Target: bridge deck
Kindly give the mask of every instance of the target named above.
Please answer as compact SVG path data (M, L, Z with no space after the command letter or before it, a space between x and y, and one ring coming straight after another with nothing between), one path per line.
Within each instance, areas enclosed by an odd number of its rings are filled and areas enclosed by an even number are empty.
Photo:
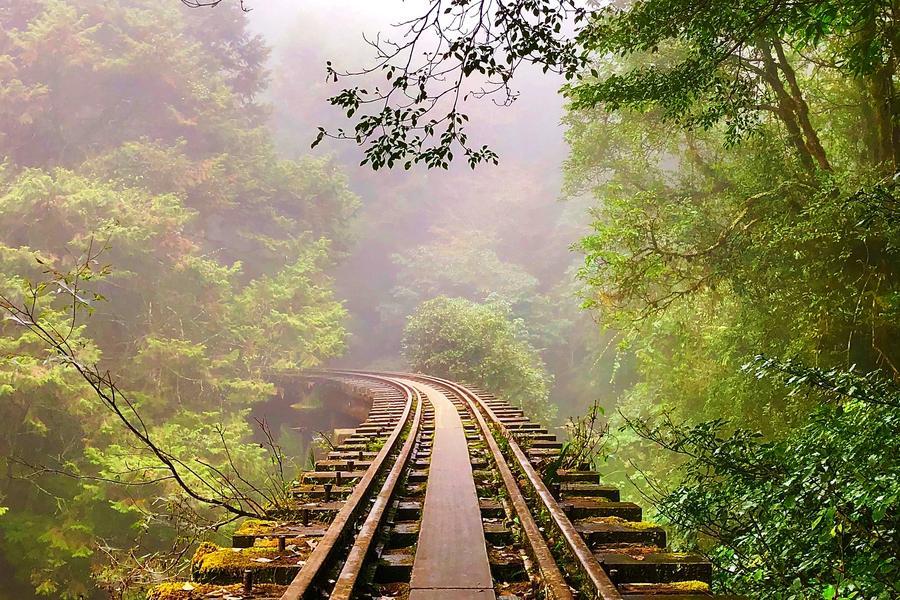
M419 538L412 571L409 600L493 600L495 596L486 547L480 509L463 425L456 408L447 396L439 390L419 382L409 382L425 392L434 408L435 428L432 452Z

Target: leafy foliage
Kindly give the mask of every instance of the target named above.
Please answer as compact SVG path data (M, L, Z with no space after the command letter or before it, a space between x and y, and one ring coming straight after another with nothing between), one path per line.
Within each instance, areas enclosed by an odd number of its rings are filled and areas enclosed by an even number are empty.
M399 25L399 40L375 40L375 65L358 71L339 73L329 62L327 75L335 81L346 76L385 74L388 86L347 86L329 100L355 119L354 131L331 133L321 128L314 145L327 135L354 140L366 149L365 161L376 168L423 163L430 167L446 167L459 146L470 165L497 161L497 155L486 146L477 148L469 142L459 101L501 93L507 105L516 98L510 86L514 73L525 63L558 72L571 82L566 89L577 109L659 109L665 119L690 127L708 128L724 123L725 137L734 144L771 116L783 121L796 157L806 171L830 171L832 167L800 83L803 73L794 66L791 53L813 55L816 64L868 82L868 120L865 133L874 163L898 165L900 142L892 115L897 111L893 84L897 61L895 16L891 4L866 0L847 2L785 3L770 0L714 1L698 6L689 0L644 0L639 2L586 4L554 0L521 0L509 3L480 0L444 7L440 2L428 2L423 13ZM610 73L590 66L590 60L643 55L643 60Z
M347 224L359 203L342 174L326 159L283 160L277 155L264 127L266 108L255 99L267 82L263 66L269 50L247 29L245 15L235 6L197 14L176 3L130 0L102 3L77 0L40 0L0 8L0 154L6 161L0 171L0 294L17 302L29 299L28 290L39 289L35 308L43 325L68 333L74 315L56 286L39 286L49 272L68 273L92 239L108 247L89 287L93 294L83 298L93 315L70 330L67 338L81 362L120 375L116 383L145 421L148 433L176 459L207 475L233 462L249 480L265 481L270 459L253 439L265 440L249 421L252 406L277 392L268 375L272 369L315 366L343 351L345 311L325 273L348 247ZM160 472L159 460L137 444L110 412L98 409L97 394L21 323L0 321L0 462L8 475L0 488L0 555L7 566L3 587L16 597L100 598L104 589L121 597L146 581L183 568L177 558L197 539L223 526L217 514L190 500Z
M896 142L889 116L897 109L892 104L890 87L895 69L896 50L892 42L896 26L890 5L865 0L857 2L781 3L768 0L731 3L715 2L699 6L683 0L650 0L621 8L610 4L599 11L579 36L583 44L598 55L647 56L643 64L601 76L596 69L569 90L575 107L588 108L603 105L609 109L658 107L666 118L689 127L699 126L705 128L724 122L727 140L734 142L763 122L767 114L783 122L800 163L807 169L817 168L828 171L832 167L817 129L793 54L798 53L847 78L869 78L873 122L868 123L873 160L896 166Z
M652 494L684 539L702 545L721 563L719 586L751 595L781 598L892 597L895 523L872 514L894 504L896 411L876 400L891 398L898 376L898 194L896 186L895 20L881 3L693 3L674 0L648 0L598 9L579 37L591 54L590 63L568 86L570 159L566 164L568 193L594 195L593 232L581 241L585 306L618 335L620 353L635 357L637 380L619 400L625 426L615 466ZM790 371L790 386L814 385L817 393L788 393L771 377L750 378L741 368L759 353L775 358L762 371Z
M470 142L466 126L469 119L462 106L471 97L499 96L499 103L509 105L517 94L510 84L514 73L524 63L542 64L545 72L552 69L573 74L582 61L574 41L562 30L570 21L581 22L587 13L579 3L568 0L521 0L499 3L480 1L444 5L440 2L428 2L424 13L399 24L400 39L378 39L372 44L376 55L373 65L356 71L339 71L329 60L326 74L331 81L362 75L383 75L386 81L383 85L345 87L330 98L330 103L346 112L347 118L355 118L354 130L330 132L320 127L313 147L326 136L352 140L366 149L363 164L369 164L375 169L402 165L407 170L419 162L430 168L448 168L456 149L472 168L481 163L498 163L498 155L486 145L478 146Z
M798 64L797 86L815 97L807 103L831 170L811 175L798 156L788 125L782 118L761 116L753 136L731 147L727 127L716 125L705 131L676 126L661 110L593 109L569 113L569 135L573 151L566 168L570 193L592 192L598 200L592 234L580 242L586 257L580 276L587 285L585 305L598 311L604 323L623 331L624 347L633 348L644 372L644 383L632 390L630 404L639 409L663 402L683 416L712 419L724 413L759 424L768 431L787 426L806 410L802 401L786 399L766 385L751 386L739 376L739 366L759 352L821 364L881 368L896 374L898 355L895 330L897 265L896 188L855 124L865 121L866 98L860 96L857 84L836 71L828 78L806 75L811 67L801 56L784 57ZM596 67L604 73L620 70L645 57L637 55ZM679 57L677 49L670 49L661 56Z
M406 327L403 341L404 355L413 370L438 376L458 379L488 389L525 410L536 418L546 419L552 416L552 408L547 402L551 379L535 349L523 339L523 322L511 318L507 305L496 303L477 304L460 298L440 297L423 303L410 318Z
M769 441L748 428L729 431L727 420L720 419L695 425L632 423L640 435L688 459L678 470L679 485L657 500L660 513L704 548L721 568L723 589L755 597L788 598L892 598L899 592L900 564L897 552L900 523L897 510L900 503L900 389L877 374L860 375L851 371L825 370L759 358L750 370L759 378L777 377L784 380L792 395L810 393L819 404L807 421L779 440Z

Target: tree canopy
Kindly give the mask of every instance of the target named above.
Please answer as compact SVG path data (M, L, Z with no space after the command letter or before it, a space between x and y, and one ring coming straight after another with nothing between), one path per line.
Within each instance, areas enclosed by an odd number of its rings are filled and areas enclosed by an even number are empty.
M93 315L78 322L67 339L80 360L111 372L146 424L150 435L176 458L202 471L233 463L250 478L264 479L270 458L253 440L261 437L248 420L250 406L275 396L272 369L314 367L344 351L346 313L326 273L349 247L348 223L359 203L341 172L326 158L283 159L277 155L265 125L266 107L257 100L266 83L267 49L260 37L249 33L244 12L224 5L213 15L194 13L176 3L136 0L98 3L76 0L7 3L0 11L0 195L0 295L20 303L38 288L36 311L43 325L65 332L74 317L56 283L41 288L50 272L64 273L78 266L89 246L103 251L92 257L94 274L84 298ZM220 525L217 515L185 497L146 447L141 447L99 403L93 391L31 331L9 317L0 322L0 457L6 476L0 489L0 550L14 597L82 598L125 593L151 575L184 568L177 556ZM143 556L141 569L128 557Z
M619 401L621 469L654 498L661 516L675 524L685 546L704 550L720 565L719 590L778 598L872 598L894 596L892 565L897 557L868 542L882 536L889 545L895 523L881 518L882 500L895 507L893 449L875 440L897 437L896 411L889 388L900 376L897 340L898 194L895 183L894 22L890 6L877 3L695 3L650 0L601 9L578 36L587 51L586 63L564 89L571 102L566 120L572 152L566 166L567 193L594 196L593 232L581 240L584 305L619 338L618 352L634 357L637 378ZM860 488L849 483L867 459L880 463ZM788 370L788 390L769 374ZM847 390L853 387L875 391L862 400Z
M519 0L511 3L482 0L443 7L441 2L428 2L424 11L399 26L394 37L378 38L375 60L366 68L344 71L329 63L328 74L335 81L374 73L387 78L385 84L346 86L330 99L354 120L352 130L320 131L319 141L325 134L354 140L366 149L365 162L376 168L422 163L430 167L447 167L455 151L473 166L499 158L489 147L469 140L465 102L489 96L507 104L515 100L514 75L527 64L558 73L570 82L565 89L577 109L657 106L666 119L705 130L721 123L731 143L753 131L767 114L784 123L795 158L807 169L831 170L831 162L818 135L807 98L797 82L804 74L794 66L793 53L813 57L815 67L832 70L859 82L854 93L865 97L868 120L860 132L872 163L896 165L900 140L897 129L894 84L897 59L894 5L877 1L800 3L757 0L733 3L716 1L698 5L687 0L647 0L626 3L582 4L565 0ZM616 57L639 58L609 72L594 68L596 59L616 61Z
M477 304L460 298L439 297L423 303L410 318L405 329L403 343L405 357L414 371L460 380L488 389L537 418L546 419L552 417L552 409L547 402L551 378L536 351L523 337L523 323L511 317L508 306L498 303Z

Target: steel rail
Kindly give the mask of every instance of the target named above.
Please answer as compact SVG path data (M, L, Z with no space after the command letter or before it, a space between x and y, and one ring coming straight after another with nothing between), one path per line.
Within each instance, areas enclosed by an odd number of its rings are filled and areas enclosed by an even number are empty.
M356 535L356 540L350 551L330 596L330 600L349 600L353 594L359 580L359 576L372 549L372 545L383 523L388 508L393 499L398 481L407 465L419 431L423 411L421 391L412 388L416 401L416 410L411 427L402 449L384 483L365 521ZM396 383L405 387L404 383L394 380L386 380Z
M525 498L503 454L482 414L461 394L446 383L432 381L442 388L448 389L466 402L477 422L482 436L491 452L525 536L531 551L547 589L548 597L554 600L573 600L574 596L555 560L533 516ZM374 376L370 371L333 371L334 372L355 376ZM414 381L423 379L430 380L416 375L397 374L396 377ZM331 596L332 600L346 600L349 596Z
M549 597L554 600L573 600L574 596L551 552L533 516L525 498L483 415L461 394L455 389L445 384L438 384L466 401L491 452L521 526L548 592Z
M369 371L343 371L349 374L376 374L391 377L399 377L438 384L455 391L470 405L477 414L484 414L500 431L507 441L519 467L527 478L550 517L582 571L593 586L595 597L600 600L623 600L622 596L602 567L597 559L535 469L509 429L479 395L464 387L451 381L428 375L391 372Z
M569 549L575 557L594 588L597 598L604 600L622 600L622 596L582 537L576 530L557 500L549 490L512 434L502 421L479 395L456 383L435 377L422 375L418 377L427 381L439 382L462 395L474 409L480 408L505 437L522 470L535 490L544 507L548 512L554 524L563 537Z
M411 388L394 383L393 385L406 393L406 402L403 414L366 472L343 505L300 571L282 595L280 600L304 600L309 595L332 562L333 555L338 549L341 541L350 530L373 486L383 470L389 456L394 450L405 427L409 423L415 394ZM329 372L321 371L310 375L328 379Z

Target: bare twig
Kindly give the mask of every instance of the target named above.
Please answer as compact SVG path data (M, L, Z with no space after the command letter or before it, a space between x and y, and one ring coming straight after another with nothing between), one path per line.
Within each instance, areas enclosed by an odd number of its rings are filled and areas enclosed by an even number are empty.
M51 280L37 285L27 284L21 302L0 293L0 312L5 313L6 319L28 330L53 352L55 360L74 370L93 391L95 396L131 435L141 448L150 452L166 475L155 476L144 484L173 482L182 492L195 501L224 510L235 515L265 518L268 508L277 507L285 496L282 457L273 459L278 466L278 474L269 480L273 489L268 494L252 483L238 470L220 428L219 434L228 458L229 473L196 457L191 465L159 445L135 405L118 385L112 374L98 365L83 363L73 340L79 314L92 308L82 289L84 282L109 271L106 267L96 270L97 260L105 249L105 244L97 248L91 239L86 253L71 272L62 273L46 265L45 273ZM51 294L68 299L70 324L63 332L43 317L41 301ZM80 477L84 475L41 466L40 471ZM94 477L112 483L121 483L107 478ZM282 485L280 493L273 493L278 485ZM201 468L212 475L200 473ZM137 481L127 485L140 485Z

